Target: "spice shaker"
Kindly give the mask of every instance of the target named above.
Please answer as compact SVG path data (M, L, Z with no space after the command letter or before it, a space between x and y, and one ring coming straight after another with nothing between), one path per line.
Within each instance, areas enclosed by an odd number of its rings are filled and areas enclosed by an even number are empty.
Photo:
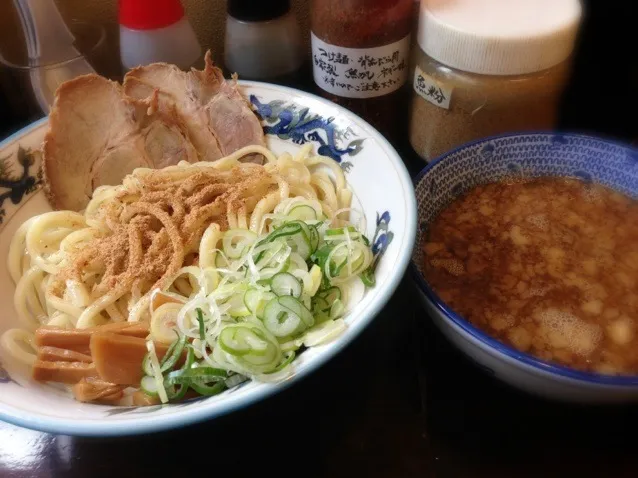
M124 67L128 69L141 65L157 62L164 62L174 64L183 69L189 69L201 56L201 48L179 0L119 0L120 48L121 61Z
M242 79L265 80L281 83L293 83L303 63L303 50L300 31L296 18L290 7L290 0L273 0L266 2L256 2L252 0L228 0L225 39L225 66L232 73L237 73Z
M392 138L396 135L402 112L403 86L407 79L413 6L414 0L313 0L311 6L311 37L314 80L321 94L360 115L387 136Z
M416 152L427 161L467 142L492 135L516 131L553 129L556 125L561 97L569 77L571 59L582 15L582 6L578 0L458 0L452 2L442 0L422 0L421 4L411 99L409 133L410 143Z

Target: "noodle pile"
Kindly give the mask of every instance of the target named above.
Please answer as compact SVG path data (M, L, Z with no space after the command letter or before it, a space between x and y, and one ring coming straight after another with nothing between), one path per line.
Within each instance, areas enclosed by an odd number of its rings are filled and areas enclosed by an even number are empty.
M138 169L125 178L122 185L98 187L83 214L69 211L56 211L36 216L23 224L12 239L8 266L16 285L15 306L25 329L8 330L2 337L2 345L13 357L24 363L33 363L35 355L25 351L24 344L33 344L32 331L43 324L67 328L86 328L113 322L148 320L151 294L154 290L168 288L182 267L201 264L201 248L210 247L203 238L207 234L237 228L248 229L259 234L267 224L268 216L280 202L292 197L301 197L318 201L327 217L332 218L350 207L351 195L340 167L327 157L309 156L310 148L308 144L294 157L287 153L277 157L265 147L249 146L214 163L184 163L161 170ZM239 161L243 156L261 153L267 160L264 166Z

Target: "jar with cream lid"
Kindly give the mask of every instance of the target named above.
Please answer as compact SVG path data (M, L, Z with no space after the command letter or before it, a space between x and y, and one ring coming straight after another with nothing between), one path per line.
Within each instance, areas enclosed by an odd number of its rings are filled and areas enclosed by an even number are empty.
M556 124L561 97L570 74L570 61L582 15L582 6L578 0L422 0L420 9L410 114L409 134L411 146L421 157L428 161L469 141L506 132L553 129Z

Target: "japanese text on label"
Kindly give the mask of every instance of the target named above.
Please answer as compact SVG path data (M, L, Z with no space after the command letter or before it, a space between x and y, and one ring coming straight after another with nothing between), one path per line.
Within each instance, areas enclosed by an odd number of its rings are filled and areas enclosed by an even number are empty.
M415 70L414 83L414 89L416 93L431 103L442 108L449 109L449 107L453 89L440 83L425 73L417 66Z
M403 85L407 76L409 45L409 35L399 41L381 47L362 49L338 47L324 42L312 34L313 72L315 83L326 91L340 96L358 98L376 97L395 91Z

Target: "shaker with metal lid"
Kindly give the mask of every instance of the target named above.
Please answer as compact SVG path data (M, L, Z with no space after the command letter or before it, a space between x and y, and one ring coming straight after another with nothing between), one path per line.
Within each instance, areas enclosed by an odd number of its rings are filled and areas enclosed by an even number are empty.
M236 73L243 79L274 81L286 83L299 71L303 63L303 52L300 31L296 18L290 7L290 0L255 1L251 0L229 0L227 4L227 15L225 41L225 66L232 73Z

